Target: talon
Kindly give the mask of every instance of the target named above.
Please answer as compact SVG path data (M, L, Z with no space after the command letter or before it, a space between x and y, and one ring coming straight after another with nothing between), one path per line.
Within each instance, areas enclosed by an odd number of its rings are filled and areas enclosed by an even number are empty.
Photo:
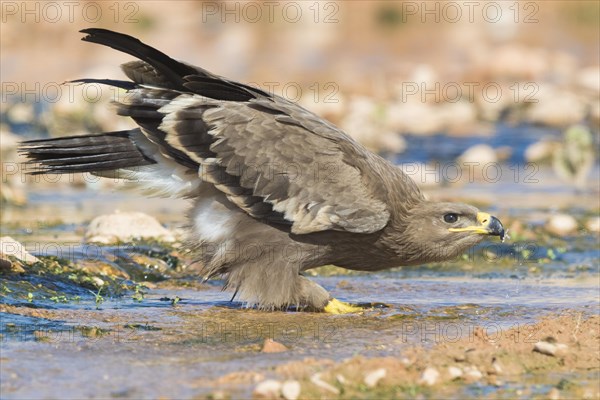
M345 314L362 312L364 310L361 308L338 300L333 297L324 308L324 312L331 314Z

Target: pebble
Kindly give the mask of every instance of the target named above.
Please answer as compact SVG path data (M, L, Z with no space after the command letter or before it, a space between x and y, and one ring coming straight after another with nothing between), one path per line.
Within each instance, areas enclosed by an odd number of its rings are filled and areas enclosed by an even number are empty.
M427 367L423 372L419 381L419 382L428 386L432 386L436 383L438 379L440 374L439 373L435 368L431 367Z
M85 236L86 242L91 242L107 244L130 241L134 239L155 239L167 242L173 242L175 239L172 233L161 225L155 218L140 212L116 212L112 214L102 215L93 219L86 230Z
M6 259L0 258L0 273L24 273L25 271L21 266L17 264L13 264L10 260Z
M21 261L28 263L33 263L41 261L36 257L30 254L21 243L17 241L11 237L7 236L2 236L4 237L0 237L0 257L5 258L8 256L12 256L16 258Z
M92 282L93 282L96 287L101 288L103 285L104 287L105 282L101 279L97 277L91 277Z
M282 386L281 382L272 379L268 379L259 383L255 388L253 392L253 396L260 398L278 398L281 390Z
M212 400L225 400L230 398L230 397L227 392L219 390L213 392L209 395ZM117 396L112 396L115 397Z
M418 135L429 135L440 132L444 129L444 117L438 112L439 110L433 105L421 102L420 99L414 99L410 98L405 102L397 102L388 105L387 112L387 126L394 131L402 133L408 133Z
M559 400L560 398L560 391L556 388L554 387L548 392L548 396L547 394L549 400Z
M454 366L449 366L448 369L448 375L449 375L451 380L453 380L459 378L463 375L463 372L461 368Z
M337 388L326 382L321 379L321 374L319 373L315 373L315 374L311 376L310 380L312 383L320 388L325 390L336 395L340 395L340 390Z
M301 391L301 386L299 382L295 380L288 380L283 382L281 389L282 396L287 400L296 400L299 398Z
M486 164L498 162L498 158L495 150L491 146L484 144L480 144L469 147L459 158L462 163L476 163L475 166L484 167Z
M500 363L496 360L495 359L492 363L492 370L494 374L501 374L503 373L503 369Z
M579 86L597 95L598 91L600 91L600 68L597 66L591 66L583 69L579 71L576 81Z
M464 377L465 379L473 382L478 380L482 378L484 376L483 375L476 366L466 366L464 370Z
M581 122L586 113L586 107L580 97L571 92L557 89L552 87L540 87L537 97L539 101L531 105L527 112L527 119L529 122L556 127L563 127Z
M567 234L572 233L577 230L577 222L574 217L567 214L558 214L551 216L547 223L546 228L549 232L554 234L558 236L562 236Z
M340 384L345 385L347 383L347 379L342 375L341 374L337 374L336 377L336 379Z
M364 379L364 383L370 388L377 386L378 382L386 376L387 372L385 368L379 368L366 374L366 375Z
M284 352L289 350L286 346L280 343L268 338L267 340L266 338L263 347L261 351L264 353L275 353Z
M525 149L524 156L527 162L538 163L551 160L553 156L555 150L559 144L558 142L546 140L540 140L542 141L535 142L531 144Z
M533 351L550 356L554 357L564 355L568 347L566 344L558 343L552 343L545 341L540 341L534 344Z
M586 222L585 226L588 231L596 233L600 233L600 216L595 216L597 217L593 217Z

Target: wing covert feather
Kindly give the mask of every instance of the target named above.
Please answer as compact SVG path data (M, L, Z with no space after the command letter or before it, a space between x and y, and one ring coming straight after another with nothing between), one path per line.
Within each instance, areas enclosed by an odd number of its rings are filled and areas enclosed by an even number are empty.
M277 220L279 215L291 225L292 233L303 234L327 230L337 230L361 233L370 233L380 230L387 224L389 213L385 203L371 192L363 182L363 176L357 164L351 164L352 156L361 157L362 148L341 131L298 106L283 100L255 99L248 102L217 102L194 94L183 94L158 110L165 115L159 128L167 133L166 142L206 168L212 168L227 176L216 179L202 174L202 178L217 184L217 188L223 191L231 201L255 217ZM190 126L201 126L200 120L208 129L190 132ZM267 208L258 203L270 203L271 211L263 215ZM214 157L206 157L207 143L209 148Z

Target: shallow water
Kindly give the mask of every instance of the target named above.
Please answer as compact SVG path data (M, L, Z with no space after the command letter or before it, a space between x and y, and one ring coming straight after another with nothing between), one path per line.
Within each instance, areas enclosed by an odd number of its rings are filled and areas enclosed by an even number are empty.
M543 333L528 330L537 319L548 314L599 315L600 248L597 235L583 230L570 237L557 237L544 233L543 225L549 214L561 208L581 221L598 212L596 186L586 193L577 193L557 180L549 170L539 170L539 184L529 186L508 177L492 185L484 182L428 190L430 198L464 200L476 204L506 220L523 222L523 233L502 244L497 240L482 244L464 257L445 263L368 274L320 271L313 278L338 299L366 305L362 314L337 316L300 312L260 312L229 301L231 293L221 291L220 280L202 284L186 270L175 271L161 264L141 265L132 260L131 253L160 259L172 251L153 244L102 247L81 244L85 227L94 216L119 210L142 210L174 229L185 221L186 202L142 197L131 192L100 189L32 190L27 207L2 209L2 235L11 235L48 263L48 274L40 267L25 275L0 275L1 390L3 398L154 398L158 397L187 398L205 395L225 384L218 379L235 371L258 371L269 378L275 366L307 358L341 360L357 355L402 357L405 348L418 343L428 346L472 337L475 327L480 326L491 339L518 325L530 340L542 339ZM451 148L441 146L447 154L436 153L433 141L423 146L430 152L413 154L407 161L446 160L456 157ZM106 290L97 294L86 268L85 259L109 272L99 276L109 284ZM260 352L264 338L271 338L289 347L288 352L269 354ZM249 396L255 382L232 382L238 395ZM521 163L522 151L512 155L511 162ZM62 270L60 264L69 262L78 268ZM480 388L466 394L477 398L485 388ZM596 165L592 179L600 174Z
M513 327L520 325L533 341L541 340L543 332L526 331L538 317L550 313L599 313L597 284L592 280L577 283L565 280L446 278L406 279L389 274L363 276L315 278L335 296L355 302L381 301L386 304L368 309L361 315L332 316L315 313L280 312L262 312L242 308L240 304L227 302L228 295L214 285L197 290L177 288L151 290L140 303L127 297L108 299L98 306L89 299L53 308L46 318L36 318L6 313L2 313L2 377L3 398L47 397L51 398L116 397L149 398L159 396L185 398L212 391L211 381L232 372L268 370L279 364L308 357L342 360L358 354L369 356L401 356L404 348L412 343L431 345L472 336L476 326L482 326L491 339ZM271 338L289 347L291 351L275 354L258 352L265 338ZM181 299L175 306L165 299L176 295ZM242 385L238 389L242 392L251 388ZM49 307L39 302L36 307Z

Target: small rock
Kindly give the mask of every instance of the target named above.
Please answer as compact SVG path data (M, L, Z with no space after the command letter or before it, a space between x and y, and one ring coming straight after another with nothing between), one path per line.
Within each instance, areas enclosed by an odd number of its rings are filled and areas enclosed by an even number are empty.
M445 128L455 133L469 133L469 127L473 127L475 122L477 119L477 111L473 103L466 101L460 101L456 102L450 102L444 103L438 107L438 112L443 117Z
M461 368L455 366L452 366L448 367L448 374L451 380L453 380L459 378L463 375L463 372Z
M560 392L558 389L554 387L549 391L547 395L549 400L559 400L560 398Z
M12 265L14 264L9 260L0 258L0 272L5 273L21 273L26 271L21 267L16 264Z
M556 214L551 217L547 223L546 228L548 231L558 236L566 235L574 232L577 228L578 224L574 217L567 214Z
M92 282L93 282L96 287L101 288L103 285L104 287L105 282L101 279L97 277L91 277Z
M299 382L295 380L288 380L283 382L281 389L281 393L286 400L296 400L299 398L301 391L301 386Z
M289 350L286 346L280 343L268 338L267 340L266 338L263 347L261 351L264 353L275 353L284 352Z
M11 107L7 111L6 115L11 122L15 123L19 123L30 124L35 121L35 114L34 103L24 103L16 103Z
M500 363L496 360L495 359L492 363L492 371L489 371L495 374L501 374L503 373L503 369Z
M600 217L596 216L597 217L593 217L586 222L585 226L588 231L596 233L600 233Z
M422 102L420 98L411 98L406 101L389 104L386 113L386 126L394 132L407 133L418 135L429 135L440 132L444 130L444 116L439 113L439 108L433 105Z
M462 165L462 173L459 177L461 182L487 181L494 182L498 180L501 169L498 164L499 160L497 153L491 146L484 144L479 144L469 148L456 160Z
M227 392L221 390L217 390L210 393L209 398L212 400L226 400L230 398L230 397ZM112 397L116 397L118 396L114 396ZM123 396L121 397L125 397L127 396Z
M490 163L496 163L498 160L495 150L490 146L485 144L478 144L480 145L475 145L467 149L459 158L462 163L475 163L475 165L479 165L484 166Z
M22 168L24 159L23 155L18 153L17 150L21 138L8 130L4 124L0 124L0 158L2 161L2 178L0 181L0 203L10 204L19 206L27 204L27 196L25 188L25 181Z
M340 384L345 385L347 383L347 379L342 375L341 374L337 374L336 377L336 379Z
M531 105L527 112L527 118L529 122L556 127L563 127L581 122L585 116L586 112L585 104L580 97L571 92L551 87L541 87L536 96L539 101Z
M11 237L7 236L2 236L4 237L0 237L0 257L6 259L10 256L12 256L26 263L30 263L39 262L40 260L36 257L30 254L21 243L17 241Z
M568 346L566 344L558 343L552 343L545 341L540 341L534 344L533 351L550 356L554 357L564 355L566 351Z
M464 376L465 380L467 380L471 382L473 382L477 381L483 377L483 375L476 366L466 366L464 370Z
M99 216L93 219L87 229L85 235L86 242L93 242L107 244L118 242L126 242L135 239L155 239L167 242L173 242L175 239L172 233L161 225L156 219L146 214L139 212L115 212L117 213Z
M559 143L555 141L541 140L542 141L535 142L529 145L525 150L524 156L527 162L537 163L546 162L546 161L550 162L553 156L555 149L558 147Z
M407 357L402 357L400 360L401 363L405 366L409 366L413 364L413 360L412 360Z
M337 388L326 382L321 379L321 374L319 373L315 373L315 374L311 376L310 380L312 383L320 388L325 390L336 395L340 395L340 390Z
M364 382L367 386L367 387L372 388L376 386L380 380L384 378L386 376L387 372L385 368L379 368L379 369L372 371L365 375Z
M253 395L258 398L278 398L281 390L282 386L281 382L272 379L268 379L259 383L255 388L253 392Z
M587 388L586 388L583 393L583 399L586 400L598 399L599 398L598 394L599 394L598 392L594 393L591 389Z
M600 91L600 68L597 66L591 66L593 67L588 67L579 71L576 81L579 86L597 95L598 91Z
M439 373L435 368L431 367L427 367L423 372L419 381L419 382L428 386L432 386L436 383L438 379L440 374Z

